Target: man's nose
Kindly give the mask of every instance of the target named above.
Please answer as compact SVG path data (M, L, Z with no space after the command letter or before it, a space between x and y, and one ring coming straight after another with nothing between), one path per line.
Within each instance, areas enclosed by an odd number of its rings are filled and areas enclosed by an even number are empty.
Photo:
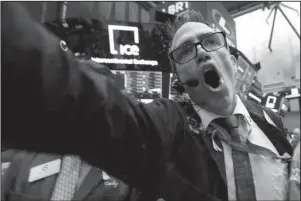
M212 59L211 58L210 54L205 50L204 50L200 44L197 46L197 61L198 63L205 62L208 60Z

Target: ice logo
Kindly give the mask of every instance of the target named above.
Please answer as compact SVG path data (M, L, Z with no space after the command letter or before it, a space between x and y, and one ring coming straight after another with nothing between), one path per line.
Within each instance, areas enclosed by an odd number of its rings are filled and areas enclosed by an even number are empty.
M130 31L134 33L134 42L137 44L139 44L139 32L138 27L129 26L113 25L108 25L108 30L110 49L110 53L114 55L120 54L121 55L126 55L130 56L131 55L138 56L139 54L140 49L139 48L137 45L121 44L120 43L119 50L119 51L115 49L114 36L114 31Z

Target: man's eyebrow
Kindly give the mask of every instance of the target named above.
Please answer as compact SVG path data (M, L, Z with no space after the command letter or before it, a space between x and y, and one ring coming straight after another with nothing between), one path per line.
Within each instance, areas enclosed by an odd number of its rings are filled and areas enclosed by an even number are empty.
M176 50L176 48L181 46L182 45L189 43L193 43L194 41L195 40L190 37L188 35L187 37L183 37L185 38L181 40L180 41L175 48ZM210 34L215 33L213 32L209 32L205 33L199 34L197 38L198 38L199 41L202 37L203 37Z

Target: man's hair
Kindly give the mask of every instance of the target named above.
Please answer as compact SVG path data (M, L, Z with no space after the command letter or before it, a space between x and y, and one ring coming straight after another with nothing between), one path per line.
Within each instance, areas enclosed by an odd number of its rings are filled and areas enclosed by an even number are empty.
M192 9L188 9L188 10L179 15L173 20L168 20L165 27L166 27L166 31L168 36L169 44L169 48L170 48L175 34L181 26L188 22L199 22L205 24L210 27L209 23L208 22L204 20L204 18L200 12L197 12ZM170 60L172 67L172 73L175 73L174 64L172 60Z
M200 12L197 12L192 9L190 9L177 16L176 19L172 22L170 19L166 24L167 30L168 36L169 34L170 47L174 36L175 34L181 26L188 22L199 22L207 25L210 27L211 27L209 23L208 22L204 20L204 18Z
M197 22L205 24L213 29L217 29L213 27L204 19L204 18L201 13L193 10L194 9L189 9L176 17L174 21L169 20L166 24L166 30L168 35L169 43L169 48L171 47L172 41L175 34L179 29L182 26L186 23L189 22ZM227 44L226 48L227 48L230 53L229 45Z

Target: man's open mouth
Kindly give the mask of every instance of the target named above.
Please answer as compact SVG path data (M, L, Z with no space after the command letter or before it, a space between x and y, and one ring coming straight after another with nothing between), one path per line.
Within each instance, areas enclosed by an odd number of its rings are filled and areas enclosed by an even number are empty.
M211 69L206 69L204 72L204 76L205 84L209 85L211 88L216 89L220 86L220 77L219 75L214 68L209 68Z

